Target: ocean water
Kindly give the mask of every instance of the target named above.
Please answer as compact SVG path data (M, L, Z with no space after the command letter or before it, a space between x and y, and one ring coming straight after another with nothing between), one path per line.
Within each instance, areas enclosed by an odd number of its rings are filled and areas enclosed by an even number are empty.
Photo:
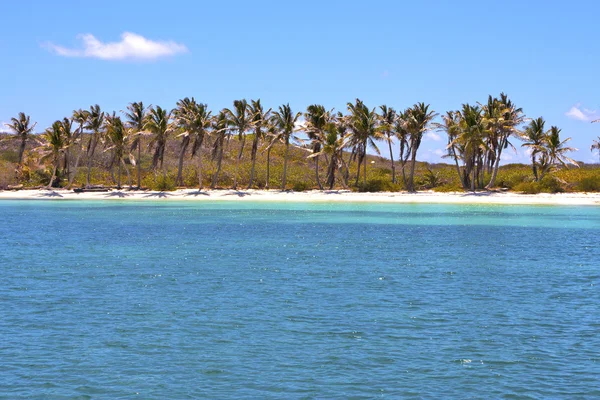
M0 210L0 399L183 399L344 398L600 398L600 207L588 207L342 204L92 201L1 201Z

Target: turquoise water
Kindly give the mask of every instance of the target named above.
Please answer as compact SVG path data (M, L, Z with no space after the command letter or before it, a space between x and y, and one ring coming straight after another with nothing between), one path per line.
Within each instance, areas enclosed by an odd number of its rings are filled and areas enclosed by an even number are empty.
M4 201L0 203L0 315L0 398L104 398L108 399L221 398L599 398L600 392L600 208L523 206L286 204L158 202Z

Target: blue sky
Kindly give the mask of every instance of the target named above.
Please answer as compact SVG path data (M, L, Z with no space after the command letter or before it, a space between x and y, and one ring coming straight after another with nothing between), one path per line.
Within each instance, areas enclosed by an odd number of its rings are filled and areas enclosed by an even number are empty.
M562 127L564 137L572 137L571 145L580 149L573 158L587 162L598 160L589 150L592 140L600 135L600 125L588 122L600 116L600 43L598 31L599 1L522 1L485 2L479 1L377 2L355 1L187 1L159 2L147 1L19 1L0 2L0 14L4 16L0 44L0 123L24 110L42 129L76 109L98 103L107 111L123 109L129 102L138 101L170 108L182 97L193 96L217 112L239 98L256 99L273 108L288 102L298 112L314 102L345 111L346 103L358 97L373 107L386 104L400 110L423 100L439 113L460 108L462 103L484 102L489 94L496 95L503 91L530 117L544 116L548 124ZM418 159L437 162L446 142L445 134L430 134L424 141ZM518 154L508 152L509 161L528 160L521 147Z

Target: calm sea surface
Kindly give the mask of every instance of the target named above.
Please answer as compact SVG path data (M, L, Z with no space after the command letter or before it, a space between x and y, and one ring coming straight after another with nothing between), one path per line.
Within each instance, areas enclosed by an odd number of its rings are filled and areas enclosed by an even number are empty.
M600 207L333 204L170 202L1 201L0 212L0 398L80 399L251 398L600 398Z

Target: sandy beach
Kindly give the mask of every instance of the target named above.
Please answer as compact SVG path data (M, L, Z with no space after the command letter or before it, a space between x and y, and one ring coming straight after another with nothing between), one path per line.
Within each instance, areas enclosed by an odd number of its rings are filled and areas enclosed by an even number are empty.
M267 202L342 202L405 203L479 204L550 205L592 205L600 206L600 193L569 193L528 195L509 192L488 192L466 193L461 192L447 193L439 193L431 191L424 191L416 193L397 192L363 193L357 193L346 190L333 190L296 192L290 191L268 190L205 190L183 189L170 192L146 191L112 190L104 192L92 192L76 193L71 190L55 189L51 190L42 189L38 190L0 191L0 200L108 200L167 201L171 200L182 201L234 201Z

